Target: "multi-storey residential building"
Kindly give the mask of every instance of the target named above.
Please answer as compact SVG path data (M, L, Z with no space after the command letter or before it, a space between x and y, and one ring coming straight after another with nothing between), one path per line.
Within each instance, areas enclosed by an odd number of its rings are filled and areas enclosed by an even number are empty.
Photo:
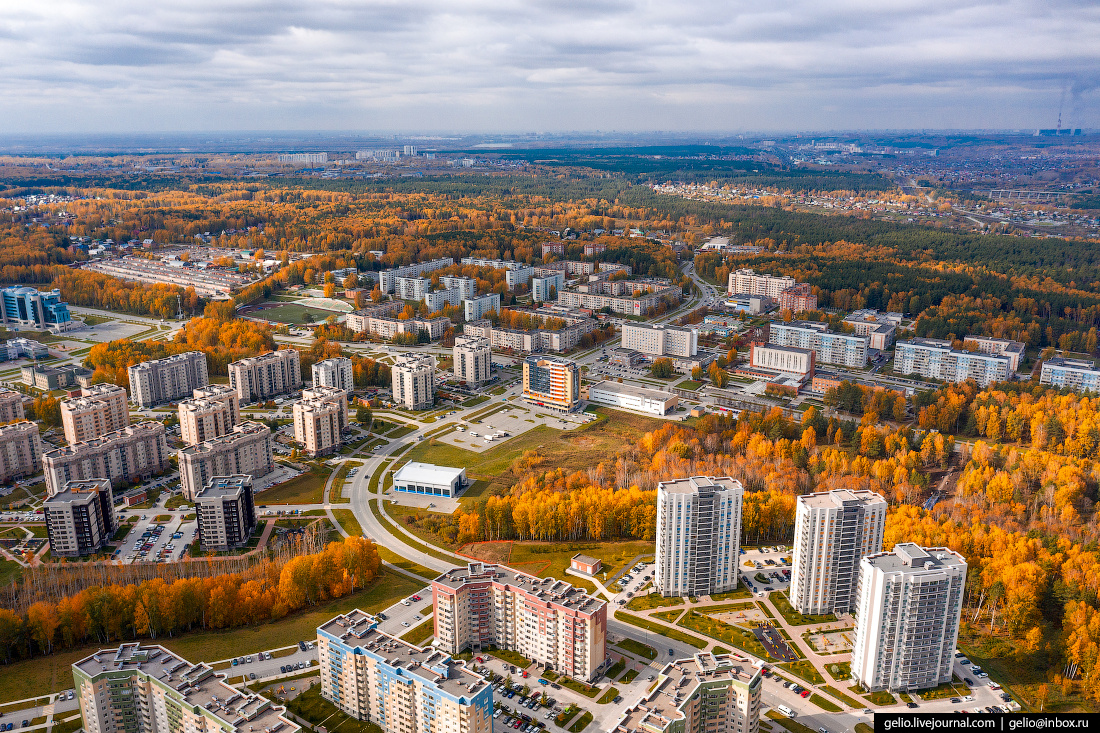
M278 707L265 697L230 686L223 676L206 664L192 664L163 647L123 643L116 648L101 650L73 664L76 696L79 702L85 733L165 733L169 731L208 731L220 733L297 733L301 729L284 715L284 708Z
M622 348L635 350L650 356L665 356L692 357L698 354L698 333L697 329L672 326L635 323L624 323L622 327Z
M963 340L964 349L975 349L981 353L1004 356L1009 359L1009 373L1015 373L1019 367L1026 350L1026 345L1022 342L979 336L966 336Z
M178 408L182 440L188 445L193 445L228 434L240 420L239 396L234 388L228 385L210 385L206 387L194 390L192 399L181 401Z
M0 426L0 482L7 482L12 479L37 473L41 468L42 447L38 424L24 420Z
M429 319L413 318L402 320L397 318L380 316L371 316L352 318L353 313L348 315L348 327L358 332L366 332L376 337L392 339L399 334L411 334L416 335L423 334L430 340L436 340L442 337L451 324L450 318L444 317L438 317Z
M299 351L287 348L230 363L228 367L230 384L237 392L241 404L247 404L296 391L302 388L302 381Z
M130 424L130 419L127 395L123 388L112 384L97 384L83 389L80 397L66 399L61 401L60 406L62 424L66 440L70 443L82 442L124 428Z
M778 300L781 292L797 284L791 276L776 276L768 274L757 274L751 269L740 269L730 273L727 292L731 294L737 293L766 296Z
M128 368L128 373L132 402L142 410L190 396L194 390L210 384L206 356L202 352L192 351L161 359L144 362Z
M881 552L887 504L881 495L870 491L841 489L798 497L794 533L793 567L789 596L790 604L802 614L815 615L832 613L843 614L853 611L860 564L863 557Z
M319 153L282 153L278 154L278 162L283 163L324 164L328 162L328 152L321 152Z
M440 284L445 288L457 288L461 299L473 299L476 295L477 284L475 278L455 276L441 276L439 279Z
M435 372L436 368L435 358L429 355L405 354L398 357L391 369L393 401L407 409L413 410L430 409L434 403L436 388Z
M1100 392L1100 371L1091 360L1070 359L1062 357L1055 357L1043 362L1041 369L1040 384L1053 386L1059 388L1068 388L1077 392Z
M235 426L231 433L194 445L186 447L177 452L182 494L190 501L212 477L245 474L256 480L266 476L274 470L273 445L270 428L260 423L247 421Z
M499 315L501 308L500 299L500 295L496 293L491 293L479 297L466 299L463 300L464 315L464 319L467 323L481 319L490 311L496 311Z
M559 357L544 357L530 356L523 361L523 399L538 405L566 412L571 412L580 406L580 370L575 362Z
M379 630L376 618L356 609L328 621L317 628L317 652L320 671L321 695L349 716L374 723L386 731L396 733L492 733L493 690L486 681L466 668L465 662L454 660L451 655L431 647L421 648Z
M102 478L67 483L60 491L46 499L43 506L52 557L74 557L92 554L106 547L117 528L110 479Z
M855 641L851 657L851 676L869 691L887 690L901 692L931 688L950 681L962 610L967 564L960 554L946 548L922 548L912 543L899 543L889 552L866 556L861 560L857 594Z
M354 391L354 378L352 362L350 358L342 357L334 357L315 363L312 367L312 378L314 386L320 386L331 387L343 390L349 394Z
M780 291L778 298L780 310L788 310L794 313L816 310L818 302L817 296L813 292L811 287L805 283L798 283Z
M22 394L10 389L0 387L0 423L7 423L25 419L25 413Z
M830 332L826 323L805 321L794 321L789 323L771 322L769 342L776 345L807 349L815 352L815 361L819 364L834 364L862 369L867 366L867 352L869 345L869 337L853 334Z
M433 271L454 265L454 258L441 258L432 261L407 265L383 271L379 275L380 290L385 293L393 293L395 290L397 278L416 278ZM423 295L413 298L417 300Z
M369 324L370 319L377 318L392 317L399 313L404 305L396 299L384 302L370 305L358 310L353 311L346 314L345 326L358 333L370 331Z
M467 321L462 328L465 335L490 339L491 348L531 353L547 351L560 353L574 348L581 343L584 336L596 330L598 325L595 320L586 316L580 317L564 316L567 326L555 330L547 329L523 330L494 327L490 320Z
M142 421L118 430L60 448L45 451L42 455L42 463L48 495L53 495L71 481L101 478L109 478L114 486L124 481L134 482L162 472L171 467L163 422Z
M615 725L610 729L611 733L679 733L705 731L709 733L758 733L761 708L762 678L761 668L733 655L699 652L694 657L670 662L659 673L657 683L639 702L625 710Z
M549 301L556 301L557 295L563 288L565 283L565 276L563 272L558 271L543 277L535 277L531 279L531 285L532 301L538 303Z
M12 324L56 331L67 329L73 324L67 304L61 300L60 290L40 291L35 288L15 285L0 289L0 321L5 325Z
M454 374L456 379L469 385L478 386L491 379L492 354L489 340L481 337L463 336L456 337L453 349Z
M552 255L559 256L564 256L566 246L565 242L546 242L542 244L542 257L545 258Z
M438 312L443 310L444 306L449 305L457 307L461 305L462 301L462 297L459 288L447 288L424 293L423 300L429 312L433 313Z
M527 285L534 273L534 268L516 261L491 259L471 257L461 258L461 264L467 266L486 267L494 269L506 269L506 285L510 290L514 290L518 287Z
M420 277L398 277L395 281L394 297L401 300L405 300L414 301L421 300L431 287L431 282L429 279Z
M594 310L609 309L613 312L639 316L647 315L658 308L662 302L677 303L683 298L683 290L679 287L667 287L651 292L639 293L635 295L616 295L567 289L559 291L558 303L568 308L584 308Z
M315 457L332 453L340 446L342 430L347 427L348 412L347 403L347 393L343 390L324 386L303 390L303 399L293 404L293 419L295 440L300 442L308 455Z
M733 478L699 476L659 483L657 496L655 589L665 596L697 596L731 591L738 585L738 563L743 494L742 484Z
M603 243L593 242L585 243L583 253L585 257L594 257L606 251L607 245Z
M491 646L509 650L575 679L590 680L595 678L605 659L607 614L606 603L563 581L532 576L504 566L475 562L464 568L454 568L432 581L434 612L434 634L438 648L455 655L467 648L476 652Z
M247 545L256 525L255 510L251 476L245 475L213 476L193 498L196 507L198 531L201 548L205 551L227 551Z
M923 377L958 383L973 379L981 386L1010 379L1009 357L999 355L955 350L948 341L924 338L915 338L905 341L896 342L894 358L894 371L901 374L917 374Z
M874 309L861 309L853 312L842 321L852 327L857 335L868 337L870 349L884 350L894 343L897 329L901 322L901 313L881 313Z

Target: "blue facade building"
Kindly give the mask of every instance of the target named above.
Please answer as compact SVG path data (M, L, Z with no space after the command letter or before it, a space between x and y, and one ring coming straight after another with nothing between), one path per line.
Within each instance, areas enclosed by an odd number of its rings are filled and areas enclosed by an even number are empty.
M21 286L10 286L0 290L0 318L4 325L13 324L33 327L44 330L58 330L66 328L72 321L67 303L61 300L60 291L56 289L43 292L31 287Z

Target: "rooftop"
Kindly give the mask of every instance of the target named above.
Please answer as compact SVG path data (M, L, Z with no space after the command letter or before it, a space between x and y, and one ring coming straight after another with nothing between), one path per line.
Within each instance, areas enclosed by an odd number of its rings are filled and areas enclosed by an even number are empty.
M406 481L435 485L451 485L455 479L461 479L464 475L465 469L415 462L409 462L400 468L393 476L393 482Z
M222 446L231 444L238 440L265 433L270 435L270 427L257 422L245 421L233 427L233 431L222 436L214 438L198 444L184 447L179 451L178 455L186 454L207 453L218 449Z
M605 380L593 385L589 386L589 394L593 390L598 390L610 393L642 397L648 399L663 401L673 398L674 394L670 392L636 386L609 380Z
M85 502L98 494L99 490L105 487L110 488L110 479L87 479L67 482L62 489L52 496L46 499L46 504L56 504L78 502Z
M143 434L158 433L163 436L165 432L164 424L150 419L124 427L116 431L106 433L83 442L74 443L66 446L47 451L45 455L55 456L75 453L85 447L97 448L109 445L121 438Z
M482 691L488 684L482 677L468 670L464 662L455 660L448 654L430 647L418 647L378 630L377 619L357 608L350 612L336 617L318 627L318 632L334 637L349 647L363 650L404 673L421 679L456 697L466 697Z
M1091 360L1067 358L1063 357L1053 357L1044 362L1044 367L1048 365L1056 367L1065 367L1069 368L1093 371L1097 371L1095 364Z
M605 602L591 596L586 592L566 582L550 578L541 578L517 571L506 566L477 562L472 562L465 568L454 568L436 578L433 583L454 589L458 589L468 582L490 581L500 585L512 586L533 596L539 600L554 604L575 611L592 614L605 606Z
M145 646L134 643L126 643L113 650L102 650L75 663L72 667L89 676L120 672L141 673L178 692L186 705L201 708L223 721L223 729L246 733L295 733L300 728L282 716L284 708L274 706L269 700L256 694L245 693L225 683L223 675L217 675L206 663L192 664L160 646Z
M803 495L798 498L799 503L812 507L837 507L849 502L863 502L869 504L886 504L885 499L877 493L866 490L857 490L840 489L831 491Z
M202 489L196 494L195 499L212 499L236 497L246 488L250 488L252 484L252 476L245 474L212 477Z
M914 543L897 543L892 551L870 555L865 558L872 566L885 572L942 570L951 567L966 566L965 560L958 553L946 548L922 548Z
M730 477L716 477L696 476L687 478L677 479L660 483L659 488L669 493L694 493L702 489L712 488L716 490L742 490L741 482Z

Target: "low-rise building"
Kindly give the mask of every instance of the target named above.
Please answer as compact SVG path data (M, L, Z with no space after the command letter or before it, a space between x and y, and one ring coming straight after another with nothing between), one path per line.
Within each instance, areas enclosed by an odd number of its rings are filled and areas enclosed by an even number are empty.
M864 309L853 312L842 321L852 327L855 334L869 337L869 345L870 349L885 350L894 343L898 326L900 325L900 314L883 314L873 309ZM899 317L895 320L894 315Z
M38 389L50 391L76 386L84 387L91 386L93 371L76 365L50 366L26 365L21 368L21 380L24 384Z
M1015 373L1018 369L1026 351L1026 345L1022 342L979 336L966 336L963 341L963 349L974 349L981 353L1004 356L1008 358L1009 373Z
M346 357L333 357L314 363L311 368L313 384L317 386L331 387L343 390L349 394L354 391L354 376L352 360Z
M464 662L453 659L450 654L431 647L420 648L381 631L375 618L356 608L330 620L317 628L317 652L320 669L321 695L344 713L358 720L369 721L392 733L492 733L493 700L492 689L484 679L468 670Z
M623 348L635 350L652 357L668 356L693 357L698 354L698 329L663 325L656 325L641 323L623 323L621 330Z
M38 472L41 468L42 446L38 424L23 420L0 426L0 483L5 483L15 478L32 475Z
M43 505L51 555L55 557L77 557L96 553L105 548L117 529L111 484L108 478L68 482L61 490L46 499Z
M600 559L578 553L571 557L570 566L571 570L591 576L595 576L602 568L602 563Z
M228 365L229 383L237 392L240 404L247 404L294 392L302 388L302 379L299 352L294 349L286 348L239 360Z
M1041 369L1040 384L1052 386L1058 388L1067 388L1077 392L1100 392L1100 371L1091 360L1072 359L1061 357L1055 357L1043 362Z
M434 357L409 353L399 356L391 369L393 401L406 409L413 410L430 409L434 404L436 389L436 365Z
M769 376L769 373L792 375L804 380L813 376L816 364L816 356L814 351L802 348L777 346L772 344L762 344L752 343L750 347L749 366L763 376Z
M620 347L614 347L609 350L608 357L609 364L627 367L636 367L646 362L646 356L637 350Z
M128 368L128 374L132 402L141 409L147 409L166 403L190 397L195 389L203 388L210 384L206 355L199 351L192 351L160 359L143 362Z
M766 312L776 306L776 301L772 298L762 295L739 293L734 293L728 295L724 303L725 307L736 312L741 312L753 315L757 315ZM704 316L704 323L707 323L706 318L709 316Z
M453 655L469 648L473 653L492 646L512 651L574 679L589 681L596 679L606 657L607 613L606 603L563 581L536 577L501 565L473 562L465 568L453 568L432 581L435 638L437 647Z
M194 289L197 294L204 297L224 297L256 281L256 276L233 270L191 266L187 263L178 260L170 262L128 256L119 259L95 260L84 265L83 269L99 272L124 280L149 284L163 284Z
M580 405L580 371L575 362L559 357L542 357L530 356L523 361L523 399L538 405L565 412L576 410Z
M924 338L915 338L905 341L898 341L895 347L893 371L902 374L917 374L925 378L931 378L953 383L960 383L972 378L983 388L991 383L1008 380L1010 376L1008 356L955 350L948 341Z
M182 439L188 445L193 445L228 434L240 420L239 398L236 390L228 385L216 384L194 390L192 399L181 401L178 407L178 414Z
M133 483L168 470L171 466L163 423L149 420L132 424L124 428L63 447L45 451L42 455L42 466L48 495L53 495L71 481L101 478L109 478L114 486L124 482Z
M273 443L270 429L261 423L246 421L235 426L231 433L184 448L177 452L182 495L190 501L214 477L247 474L255 481L266 476L276 469L273 457Z
M256 526L256 518L251 476L245 475L213 476L193 498L196 508L199 542L203 551L228 551L247 545Z
M15 338L6 341L3 349L0 349L0 356L5 360L10 361L25 358L35 360L48 358L49 354L48 347L40 342L25 338Z
M678 403L678 397L670 392L640 387L608 380L582 388L582 392L587 391L586 397L591 402L654 415L663 416L675 410Z
M97 384L83 389L80 397L64 399L60 403L61 421L66 440L70 443L82 442L101 435L122 429L130 424L130 419L127 394L123 388L112 384Z
M456 497L472 484L467 480L464 468L455 468L416 462L408 462L393 474L393 490L402 493L420 494L452 498Z
M299 733L300 728L285 715L285 710L260 695L238 689L225 682L225 676L204 663L192 664L164 647L127 642L114 648L101 650L71 665L85 733L120 733L124 731L215 731L222 733Z
M491 379L492 363L492 354L489 340L484 338L463 335L456 337L453 349L453 371L456 379L472 386L480 386Z

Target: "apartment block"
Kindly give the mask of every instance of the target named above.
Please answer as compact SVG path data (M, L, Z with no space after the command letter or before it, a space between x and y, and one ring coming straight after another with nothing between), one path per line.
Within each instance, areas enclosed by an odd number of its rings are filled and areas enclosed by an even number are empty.
M673 326L629 323L622 325L622 348L631 349L650 356L659 357L663 356L694 357L698 352L698 330L691 328L684 328Z
M463 335L456 337L453 349L454 375L460 382L464 382L470 386L479 386L491 379L492 354L489 340L485 338L468 336Z
M778 297L779 306L781 310L788 310L794 313L816 310L818 302L817 296L813 292L811 287L805 283L797 283L781 291Z
M192 351L156 360L147 361L128 368L128 374L132 402L141 409L146 409L191 396L194 390L207 386L210 382L206 357L202 352Z
M306 453L312 457L331 454L338 449L342 441L342 430L347 427L348 416L347 393L343 390L324 386L303 390L303 399L295 403L292 408L295 440L302 444Z
M606 251L607 245L603 243L590 242L585 243L583 253L585 257L594 257Z
M559 292L563 289L565 282L565 277L563 272L554 272L553 274L542 277L534 277L531 281L531 285L532 301L538 303L549 301L555 301Z
M1077 392L1100 392L1100 371L1091 360L1080 360L1061 357L1055 357L1043 362L1041 369L1040 384L1053 386L1059 388L1067 388Z
M434 404L436 385L435 375L436 365L434 357L427 355L405 354L397 358L391 370L393 402L410 410L430 409Z
M391 300L380 303L369 305L361 309L350 312L346 315L345 325L356 333L369 331L369 319L396 316L404 305L399 301Z
M193 498L196 508L199 541L203 551L228 551L247 545L257 524L251 475L231 475L211 478Z
M321 695L349 716L377 724L382 730L397 733L492 733L493 695L489 682L467 669L465 662L453 659L451 655L431 647L419 647L379 630L376 618L356 609L329 620L317 628L317 651L320 671Z
M467 321L462 328L465 335L485 338L489 339L491 348L529 353L546 351L559 353L571 350L580 344L584 336L596 330L598 325L595 320L586 316L577 318L565 316L566 326L556 330L545 329L523 330L494 327L490 320Z
M620 295L586 292L568 289L559 292L558 303L566 308L583 308L593 310L609 309L613 312L639 316L645 316L658 308L662 302L677 303L683 298L683 290L679 287L667 287L656 291L631 295Z
M347 323L351 329L360 332L366 332L377 337L391 339L400 334L424 334L430 340L439 340L451 325L450 319L446 317L438 317L429 319L413 318L402 320L397 318L381 316L369 316L352 319L352 314L349 314Z
M204 663L192 664L162 646L122 643L117 648L104 649L71 665L85 733L166 733L170 731L233 733L297 733L301 729L284 714L285 710L264 697L229 685L222 674Z
M429 279L420 277L397 277L395 280L394 297L401 300L414 301L421 300L431 287L431 282Z
M492 293L482 296L463 300L464 316L464 321L469 322L481 319L490 311L496 311L499 315L501 308L500 299L500 295L496 293Z
M230 385L236 390L241 404L248 404L265 400L277 396L291 393L302 388L302 381L299 351L287 348L233 362L228 365Z
M55 331L65 330L73 324L67 303L61 300L60 290L40 291L31 287L14 285L0 289L0 321L5 325L11 324Z
M564 256L566 247L565 242L546 242L542 244L542 257L545 258L549 256Z
M477 283L475 278L455 276L441 276L439 279L440 284L445 288L457 288L461 299L473 299L476 295Z
M278 162L283 163L323 164L328 162L328 152L321 152L319 153L282 153L278 154Z
M71 481L104 478L109 478L114 486L122 482L134 482L168 470L171 466L163 423L149 420L135 423L124 428L60 448L45 451L41 456L48 496L55 494Z
M246 421L235 426L231 433L183 448L177 454L180 473L182 495L190 501L213 477L246 474L257 480L271 473L275 468L273 457L273 442L270 429L261 423Z
M815 361L819 364L833 364L856 368L866 368L869 337L829 331L827 324L807 321L794 321L789 323L775 322L770 324L769 342L774 345L806 349L815 352Z
M565 412L575 411L580 405L580 370L575 362L559 357L544 357L530 356L523 361L523 398L535 404Z
M130 418L127 394L123 388L112 384L97 384L82 389L81 397L64 399L60 403L61 420L66 440L70 443L83 442L110 432L120 430L130 424Z
M383 271L379 274L379 282L381 291L385 293L391 293L395 292L397 278L417 278L427 273L454 265L454 258L441 258L432 261L407 265ZM422 295L414 299L419 299Z
M516 261L491 259L471 257L461 258L462 265L506 270L506 285L511 291L522 285L526 287L534 273L534 268Z
M910 340L897 342L894 355L894 371L901 374L917 374L925 378L932 378L954 383L960 383L972 378L981 386L1010 379L1009 357L992 354L954 350L949 341L924 338L915 338Z
M195 445L211 439L227 435L241 419L238 394L234 388L228 385L210 385L206 387L194 390L192 399L180 402L178 408L182 440L188 445Z
M314 387L321 386L341 389L349 394L354 391L354 380L353 365L350 358L342 357L335 357L314 363L311 368Z
M7 482L14 478L36 474L41 468L42 446L38 424L24 420L0 426L0 482Z
M1026 350L1026 345L1022 342L979 336L968 336L963 339L963 349L974 349L981 353L1003 356L1009 358L1009 373L1015 373L1018 369Z
M423 300L430 313L442 311L445 305L449 305L457 307L461 305L462 301L461 291L457 288L447 288L424 293Z
M789 596L790 604L800 613L808 615L846 614L854 610L860 562L863 557L881 552L886 517L887 503L881 495L868 491L842 490L798 496L794 533L793 567Z
M761 668L733 655L701 652L690 658L667 663L659 674L655 686L636 704L626 709L615 725L610 729L611 733L678 733L701 731L709 733L758 733L761 708L762 678Z
M23 404L23 394L10 389L0 387L0 423L6 423L25 419L25 412Z
M476 652L491 645L516 652L529 659L575 679L590 681L596 677L606 655L607 608L605 603L563 581L532 576L504 566L475 562L464 568L455 568L432 580L435 646L454 655L468 648Z
M894 343L897 330L901 323L902 318L900 313L881 313L874 309L862 309L851 313L843 322L852 327L857 335L868 337L870 349L884 350Z
M794 286L798 283L790 276L776 276L768 274L757 274L751 269L740 269L730 273L728 283L727 293L732 294L737 293L766 296L778 300L780 293L789 288Z
M867 556L861 560L858 585L855 639L851 657L852 677L868 690L900 692L932 688L952 681L952 668L962 612L967 565L961 555L946 548L922 548L912 543L899 543L889 552Z
M665 597L706 595L731 591L737 587L740 532L742 517L743 488L740 482L730 477L698 476L659 483L657 496L655 589Z
M55 557L77 557L96 553L107 546L117 528L110 479L102 478L67 483L59 492L47 498L43 505L51 554Z

